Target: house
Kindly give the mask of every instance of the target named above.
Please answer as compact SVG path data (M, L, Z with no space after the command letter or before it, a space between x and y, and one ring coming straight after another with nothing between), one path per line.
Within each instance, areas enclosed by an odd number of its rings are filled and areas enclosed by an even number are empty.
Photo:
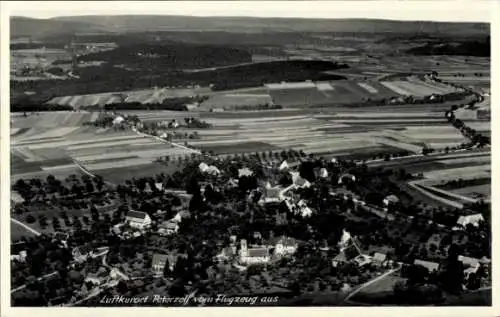
M11 261L17 261L22 263L26 262L27 254L27 252L25 251L20 251L19 254L13 255L11 255Z
M166 254L162 254L154 253L152 259L152 264L151 268L154 275L157 276L162 276L164 272L165 266L166 265L168 260L168 256Z
M280 164L279 169L280 170L285 170L289 168L289 166L286 160L285 160Z
M142 212L130 210L126 215L125 221L133 228L142 230L150 226L152 221L148 214L144 212Z
M119 115L115 117L112 122L113 125L118 125L122 124L125 120L122 116Z
M482 214L471 214L473 215L462 216L461 215L457 221L457 225L464 228L469 224L470 224L477 227L480 224L478 223L484 221Z
M329 174L326 168L320 168L318 172L316 174L317 177L322 178L328 178Z
M414 265L418 265L427 268L430 273L437 271L438 271L439 267L439 264L434 262L426 261L417 259L414 261Z
M247 247L247 241L243 238L240 243L241 244L240 253L240 262L247 265L258 264L264 264L269 262L270 258L269 249L266 247L262 246L250 248Z
M144 192L144 193L151 194L153 191L150 184L149 183L148 181L145 185Z
M350 245L346 247L341 249L340 253L335 256L332 260L332 266L336 268L339 264L353 261L362 254L355 244L350 244Z
M238 177L248 176L252 176L254 174L252 170L248 168L245 167L245 168L238 169Z
M261 199L263 203L271 203L276 202L276 203L281 201L280 196L281 187L273 187L269 188L265 188L265 190L264 197Z
M158 234L165 236L173 234L178 232L179 228L179 225L177 221L172 220L168 220L163 222L159 225Z
M462 262L465 267L472 267L477 269L480 265L480 259L473 258L465 256L459 255L458 257L458 261Z
M85 245L81 246L73 248L72 253L73 258L76 262L80 263L85 262L88 258L88 257L92 255L93 251L92 247L89 245Z
M254 232L253 233L253 238L256 239L262 239L262 236L260 232L256 231Z
M400 201L398 197L394 195L389 195L383 199L383 203L386 207L387 206L399 203L399 201Z
M25 201L23 197L16 191L11 191L11 201L13 205L17 204L21 204Z
M220 170L216 167L212 165L209 165L203 162L199 164L199 168L201 172L215 176L217 176L220 174Z
M298 247L298 243L296 239L290 237L282 236L281 237L273 239L272 243L274 246L274 254L279 256L290 255L295 253Z
M373 256L372 261L375 265L379 266L383 265L386 261L387 257L387 255L383 253L376 252Z
M343 233L339 242L338 243L338 247L341 249L347 247L350 243L352 238L349 232L344 229L343 228Z
M344 184L348 182L354 182L356 181L356 177L354 175L348 174L344 174L340 176L338 180L338 184Z

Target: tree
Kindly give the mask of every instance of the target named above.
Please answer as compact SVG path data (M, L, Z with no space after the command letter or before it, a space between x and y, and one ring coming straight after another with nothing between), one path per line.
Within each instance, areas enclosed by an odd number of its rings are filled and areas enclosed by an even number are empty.
M28 215L26 218L26 222L29 223L33 223L37 220L31 215Z

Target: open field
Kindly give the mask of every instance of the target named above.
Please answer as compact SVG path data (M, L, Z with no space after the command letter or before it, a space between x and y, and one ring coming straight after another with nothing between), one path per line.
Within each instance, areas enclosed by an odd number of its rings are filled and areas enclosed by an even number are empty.
M142 104L155 103L161 103L163 100L171 98L194 97L198 95L207 93L211 91L209 88L178 89L172 88L155 89L150 89L127 91L102 93L94 94L56 97L47 102L47 104L62 105L66 105L78 109L82 107L98 105L102 106L107 104L129 102L130 103L137 102Z
M147 166L157 158L161 156L169 156L174 160L178 155L183 157L191 152L180 147L174 147L169 144L160 142L150 137L139 135L131 131L120 131L109 128L105 129L88 126L79 126L81 114L77 112L72 113L78 119L66 119L73 126L59 126L53 123L52 128L47 127L51 121L50 113L46 113L39 121L33 121L31 128L26 128L26 122L21 119L12 123L12 128L17 130L11 138L11 181L21 178L45 177L51 174L64 177L68 175L82 173L73 161L75 161L91 171L109 170L113 168L130 171L139 166ZM54 116L61 116L57 112Z
M172 162L167 166L158 163L150 162L150 163L133 166L125 167L116 166L105 169L102 169L95 171L96 174L101 176L105 179L112 183L117 184L121 184L128 180L131 180L132 178L151 177L157 174L163 173L166 175L171 174L178 170L182 169L183 165L176 162Z
M216 108L231 109L235 109L243 107L253 107L271 104L272 100L270 95L265 93L263 94L257 94L253 93L249 94L240 93L234 94L229 93L227 94L221 94L212 96L206 101L201 104L201 109L208 110Z
M24 237L26 238L35 237L36 235L22 226L15 222L11 221L10 229L11 241L17 241Z
M383 106L379 112L357 112L336 108L314 113L278 111L266 111L256 112L261 115L256 117L254 112L227 113L210 113L202 114L202 119L212 124L213 128L198 131L201 139L188 142L193 146L207 149L230 148L235 152L266 151L268 147L301 149L310 153L333 154L347 156L354 152L360 153L368 152L372 155L383 153L394 153L394 149L416 153L420 153L425 143L439 149L463 143L465 139L457 130L450 126L439 112L419 111L416 107L405 112L403 107L390 109L399 111L385 112ZM246 146L247 142L260 142L266 144L265 149L253 148Z
M473 198L482 197L491 197L492 187L491 189L491 184L482 184L484 185L470 186L457 189L449 190L451 192L458 195L461 195Z

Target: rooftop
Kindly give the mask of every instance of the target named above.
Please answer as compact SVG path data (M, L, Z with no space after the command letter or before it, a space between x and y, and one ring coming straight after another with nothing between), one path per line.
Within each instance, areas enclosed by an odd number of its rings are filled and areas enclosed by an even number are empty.
M165 254L154 254L152 258L152 266L161 265L165 265L168 259L168 256Z
M414 262L415 265L419 265L424 267L428 269L430 272L435 271L439 269L439 264L434 262L427 261L416 259Z
M258 247L260 248L249 248L248 251L248 257L265 257L269 256L269 252L268 248L262 247Z
M147 215L148 214L144 212L134 211L130 210L132 211L127 212L126 218L130 218L145 219Z

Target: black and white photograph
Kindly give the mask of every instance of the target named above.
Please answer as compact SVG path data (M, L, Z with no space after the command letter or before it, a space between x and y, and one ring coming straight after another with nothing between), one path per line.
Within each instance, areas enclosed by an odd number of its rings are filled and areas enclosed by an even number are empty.
M2 296L11 307L96 308L177 308L247 307L251 313L265 313L258 307L453 307L493 308L492 170L491 77L493 14L500 6L491 1L371 1L64 1L2 2L2 57L2 118Z

